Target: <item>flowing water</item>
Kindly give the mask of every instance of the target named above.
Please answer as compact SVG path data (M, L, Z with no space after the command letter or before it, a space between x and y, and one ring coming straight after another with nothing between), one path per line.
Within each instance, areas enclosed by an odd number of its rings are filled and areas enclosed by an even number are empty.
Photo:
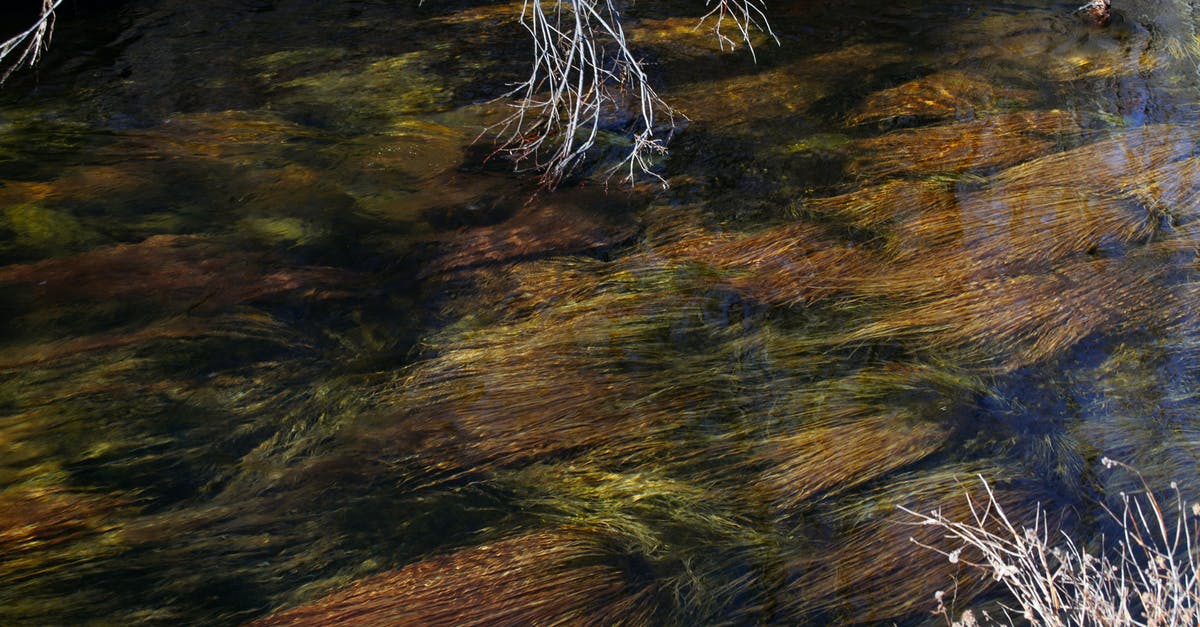
M135 0L79 6L63 17L46 60L15 75L0 92L0 624L471 624L922 624L938 590L955 591L955 611L1002 601L979 574L909 541L939 544L938 534L910 525L898 506L968 517L964 493L986 477L1012 518L1031 521L1039 506L1056 527L1095 547L1106 528L1099 510L1134 480L1099 463L1105 455L1139 467L1156 490L1176 479L1189 498L1200 494L1200 328L1196 319L1200 188L1200 16L1183 0L1115 2L1118 15L1106 29L1084 23L1071 2L799 1L769 7L780 45L758 36L755 55L718 48L700 2L628 3L626 29L661 95L682 114L660 171L671 186L606 184L604 169L621 151L619 115L582 172L551 193L494 158L479 131L505 115L501 95L530 62L518 3L276 0Z

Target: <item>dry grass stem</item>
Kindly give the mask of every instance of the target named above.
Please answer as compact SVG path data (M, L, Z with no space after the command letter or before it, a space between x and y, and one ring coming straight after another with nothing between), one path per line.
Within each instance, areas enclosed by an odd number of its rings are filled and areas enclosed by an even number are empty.
M969 516L938 510L901 509L915 518L920 528L937 530L941 539L913 538L914 543L955 561L977 568L1005 586L1017 603L1015 615L1035 624L1057 627L1071 625L1193 625L1200 621L1200 553L1195 540L1200 530L1200 505L1185 504L1175 485L1173 502L1160 502L1141 478L1145 492L1139 495L1120 494L1121 513L1104 510L1122 531L1113 550L1095 554L1065 534L1053 534L1045 512L1038 510L1031 517L1001 506L988 482L979 476L987 498L973 499L968 493ZM1106 467L1118 466L1137 474L1131 467L1105 458Z

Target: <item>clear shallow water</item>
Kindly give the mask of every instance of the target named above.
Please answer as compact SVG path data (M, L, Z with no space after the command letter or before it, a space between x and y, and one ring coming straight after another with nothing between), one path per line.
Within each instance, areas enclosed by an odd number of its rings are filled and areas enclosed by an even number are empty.
M521 75L526 47L510 5L278 2L134 3L61 23L50 58L0 91L0 447L0 609L5 623L327 621L336 616L412 621L699 623L919 623L960 569L911 544L895 505L965 514L961 483L984 474L1016 516L1042 503L1070 533L1095 538L1097 504L1131 482L1098 464L1105 454L1138 465L1155 485L1197 490L1196 379L1197 44L1191 7L1182 3L1127 4L1109 29L1096 31L1072 19L1070 4L798 3L772 10L781 47L760 43L757 64L692 30L700 5L630 7L630 34L651 64L663 96L687 116L662 167L671 189L604 187L600 163L552 194L494 162L474 139L499 111L485 102ZM988 598L963 579L962 607Z

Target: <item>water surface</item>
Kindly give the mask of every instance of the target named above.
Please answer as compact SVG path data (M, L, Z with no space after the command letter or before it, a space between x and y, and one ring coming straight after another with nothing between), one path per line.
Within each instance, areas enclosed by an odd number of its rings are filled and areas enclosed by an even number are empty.
M0 622L9 624L326 622L354 618L385 623L922 624L938 590L958 589L954 608L988 607L999 598L976 573L908 541L938 535L906 525L897 505L967 517L964 493L983 475L1014 518L1031 519L1039 505L1065 532L1096 545L1105 527L1099 509L1133 480L1100 464L1105 455L1139 466L1156 489L1175 479L1194 498L1198 481L1196 215L1200 208L1200 49L1193 6L1184 2L1123 2L1108 29L1085 24L1062 2L795 2L770 9L780 46L758 37L755 62L746 50L723 51L698 19L704 7L682 2L628 6L627 30L662 96L682 114L659 171L671 185L623 186L603 173L620 154L624 117L615 114L593 159L555 192L493 158L483 129L505 115L500 95L529 62L517 4L296 1L192 3L141 0L64 15L47 59L0 90Z

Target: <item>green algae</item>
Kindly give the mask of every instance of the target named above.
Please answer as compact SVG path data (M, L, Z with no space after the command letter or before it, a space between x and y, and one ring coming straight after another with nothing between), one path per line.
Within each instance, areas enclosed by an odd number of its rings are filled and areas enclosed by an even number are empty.
M309 245L326 236L318 227L301 219L281 217L249 217L242 220L239 224L239 229L270 241L292 245Z
M53 255L79 251L102 240L100 235L71 214L36 204L25 204L4 208L3 213L4 221L0 225L12 234L4 247L11 253L41 255Z

